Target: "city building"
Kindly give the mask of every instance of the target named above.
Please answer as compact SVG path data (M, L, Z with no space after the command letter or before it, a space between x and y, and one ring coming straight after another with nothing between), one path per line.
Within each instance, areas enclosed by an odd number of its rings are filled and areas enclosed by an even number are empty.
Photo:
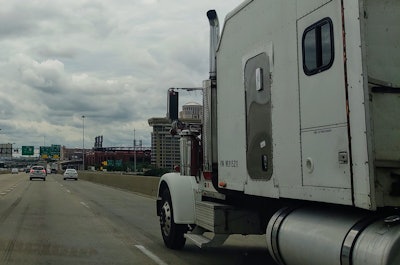
M127 171L141 171L146 166L150 164L151 151L149 147L136 146L135 148L131 147L110 147L94 148L91 150L85 152L85 163L88 168L99 169L103 168L108 170Z
M164 168L173 170L175 166L180 165L180 147L179 142L180 138L179 135L171 135L170 131L171 129L171 121L166 117L155 117L148 120L149 125L154 128L151 134L151 164L157 168ZM191 102L184 105L179 115L181 122L195 124L200 124L202 116L202 106L197 103Z
M202 113L203 109L201 104L194 102L189 102L182 107L182 111L180 113L180 118L183 119L190 119L201 120L202 118Z
M150 118L148 121L149 125L153 127L153 130L151 134L151 147L152 151L151 160L151 164L157 168L163 168L172 169L180 163L179 146L179 136L174 136L170 134L171 124L170 120L167 118Z
M5 144L0 144L0 158L6 158L11 159L12 157L13 151L13 147L11 143L7 143Z
M134 171L135 166L136 164L136 169L142 169L144 165L150 164L151 151L149 147L136 146L136 148L130 147L103 147L85 148L85 169L103 169L123 171ZM82 148L66 148L64 145L61 149L61 161L59 161L60 169L64 169L70 167L81 170L83 166L82 155Z

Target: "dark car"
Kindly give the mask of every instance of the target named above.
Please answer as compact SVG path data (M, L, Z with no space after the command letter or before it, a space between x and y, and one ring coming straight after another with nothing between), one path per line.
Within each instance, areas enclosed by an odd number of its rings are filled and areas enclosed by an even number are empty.
M46 174L47 176L46 168L42 166L32 166L30 170L30 180L35 179L33 178L38 178L43 180L44 182L46 179Z

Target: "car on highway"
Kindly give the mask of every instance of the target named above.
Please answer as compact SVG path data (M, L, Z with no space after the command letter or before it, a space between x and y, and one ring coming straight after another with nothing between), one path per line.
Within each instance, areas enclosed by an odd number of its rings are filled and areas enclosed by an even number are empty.
M19 172L18 168L12 168L11 173L14 174L18 174Z
M42 179L44 181L46 180L47 172L46 173L46 168L42 166L32 166L30 170L30 180L37 178Z
M64 176L64 180L71 179L79 180L78 179L78 174L76 170L72 168L68 168L70 169L66 169L63 175Z

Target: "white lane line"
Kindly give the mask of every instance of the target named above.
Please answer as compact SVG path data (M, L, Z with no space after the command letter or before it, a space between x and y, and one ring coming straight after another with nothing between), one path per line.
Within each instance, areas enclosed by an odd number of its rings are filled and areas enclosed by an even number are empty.
M71 193L71 191L67 189L65 190L69 193Z
M135 245L136 249L137 248L143 253L159 265L167 265L167 263L166 263L160 259L160 258L150 251L143 246L141 245Z
M91 208L84 202L80 202L80 204L89 209Z

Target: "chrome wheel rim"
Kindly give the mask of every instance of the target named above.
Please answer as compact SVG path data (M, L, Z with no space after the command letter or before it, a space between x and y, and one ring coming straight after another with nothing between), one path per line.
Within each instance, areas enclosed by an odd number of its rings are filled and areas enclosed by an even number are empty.
M171 214L171 209L169 204L167 200L163 205L161 209L160 219L160 223L162 231L165 236L169 236L170 235L171 227L171 223L172 219Z

